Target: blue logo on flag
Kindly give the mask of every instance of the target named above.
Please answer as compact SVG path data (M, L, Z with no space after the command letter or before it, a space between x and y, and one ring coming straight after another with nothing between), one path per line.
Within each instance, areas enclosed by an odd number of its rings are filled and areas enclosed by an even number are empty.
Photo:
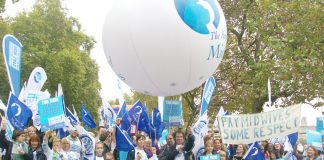
M42 77L40 72L36 72L34 76L34 80L37 84L38 83L41 81Z
M83 103L81 108L82 114L82 120L85 125L90 128L96 128L96 124L93 119L89 112L87 111Z
M243 159L252 160L266 160L263 153L262 152L262 151L259 146L257 142L254 142L250 147L246 154L244 155Z
M86 135L81 135L80 138L83 144L84 144L85 150L85 155L86 155L88 156L93 154L93 152L94 148L92 139L88 136Z
M193 30L201 34L208 34L212 32L208 27L207 25L211 25L214 27L213 28L217 29L218 25L219 25L220 17L219 11L216 5L215 0L203 0L199 1L195 0L175 0L175 6L179 15L184 22Z
M12 126L16 129L21 130L25 129L28 123L32 116L32 112L31 111L24 103L20 102L18 98L11 93L8 102L7 117Z

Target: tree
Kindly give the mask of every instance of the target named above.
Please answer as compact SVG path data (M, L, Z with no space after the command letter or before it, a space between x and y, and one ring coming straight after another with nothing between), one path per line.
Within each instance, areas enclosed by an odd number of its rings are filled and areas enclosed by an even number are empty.
M98 121L98 109L101 104L101 100L99 96L98 89L100 89L100 84L98 80L98 67L94 60L90 58L90 50L92 49L95 42L93 37L90 37L81 32L81 24L74 18L66 16L65 9L61 7L60 0L38 0L35 5L33 11L29 13L22 13L8 21L9 26L13 30L13 34L19 39L24 46L23 50L22 81L27 80L31 72L35 67L40 66L44 68L47 74L48 79L43 88L48 90L53 96L57 89L57 85L61 82L64 93L65 103L67 107L75 106L77 112L81 113L81 103L84 103L89 111L96 121Z
M323 52L323 29L323 18L320 13L321 11L321 2L317 1L310 3L306 1L275 1L239 0L226 1L224 0L220 2L227 20L228 34L227 48L225 52L223 60L215 76L217 79L217 92L213 99L212 106L223 106L228 110L239 110L245 113L254 113L262 111L263 104L268 101L267 86L267 80L270 79L272 86L272 100L273 102L279 99L283 100L282 106L286 106L295 103L301 103L317 97L323 97L323 87L324 77L323 73L324 63L322 54Z

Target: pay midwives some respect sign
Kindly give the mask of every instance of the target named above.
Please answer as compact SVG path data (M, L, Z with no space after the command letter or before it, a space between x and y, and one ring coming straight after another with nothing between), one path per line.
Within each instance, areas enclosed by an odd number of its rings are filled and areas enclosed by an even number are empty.
M269 112L254 114L245 114L241 115L225 116L217 117L218 119L222 139L223 143L234 144L240 143L245 144L253 143L254 142L287 135L297 132L298 128L300 124L300 118L301 104L298 104L273 111Z

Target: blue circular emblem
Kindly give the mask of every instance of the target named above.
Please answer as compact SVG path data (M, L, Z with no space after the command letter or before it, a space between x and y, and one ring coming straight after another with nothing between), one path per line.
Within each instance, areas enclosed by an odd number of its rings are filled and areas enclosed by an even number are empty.
M38 83L41 81L42 77L40 72L36 72L34 76L34 80L37 84Z
M219 24L220 19L220 15L219 10L216 5L215 0L199 0L201 1L193 0L175 0L175 6L179 15L184 22L185 23L193 30L201 34L208 34L212 32L208 24L213 26L210 27L217 29Z
M80 138L83 144L84 144L85 150L85 155L92 155L93 153L94 148L92 139L88 136L86 135L81 135Z

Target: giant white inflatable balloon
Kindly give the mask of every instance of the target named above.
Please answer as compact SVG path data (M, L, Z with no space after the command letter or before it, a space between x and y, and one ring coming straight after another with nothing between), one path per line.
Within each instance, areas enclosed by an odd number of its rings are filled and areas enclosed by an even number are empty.
M214 73L222 58L225 48L227 36L226 24L224 14L217 0L118 0L112 7L105 20L103 32L103 43L104 49L108 62L118 77L135 90L149 95L160 96L166 96L177 95L192 90L200 85Z

